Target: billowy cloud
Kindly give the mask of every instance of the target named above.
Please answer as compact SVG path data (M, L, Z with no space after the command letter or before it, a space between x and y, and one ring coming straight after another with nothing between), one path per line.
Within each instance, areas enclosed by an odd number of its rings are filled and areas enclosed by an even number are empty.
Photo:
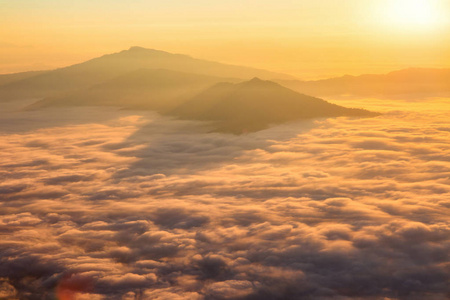
M197 123L167 119L150 113L78 108L7 114L3 115L0 165L0 298L13 299L203 299L444 299L449 296L450 210L450 133L447 115L438 111L412 112L396 111L371 119L333 119L288 124L241 136L212 133Z

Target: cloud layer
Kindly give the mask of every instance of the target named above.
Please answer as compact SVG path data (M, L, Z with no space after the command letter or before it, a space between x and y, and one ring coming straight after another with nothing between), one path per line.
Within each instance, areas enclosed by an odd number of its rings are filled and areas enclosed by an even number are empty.
M151 114L122 111L99 112L91 108L82 121L76 116L81 111L51 110L40 112L23 112L3 117L0 165L0 298L39 299L153 299L445 299L449 296L450 210L450 126L446 118L449 111L394 111L373 119L334 119L305 123L294 123L242 136L211 133L197 123L170 120Z

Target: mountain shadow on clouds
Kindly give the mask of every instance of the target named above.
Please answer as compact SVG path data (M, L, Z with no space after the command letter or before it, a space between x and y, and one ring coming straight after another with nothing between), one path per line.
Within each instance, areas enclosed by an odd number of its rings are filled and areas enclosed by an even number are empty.
M217 131L237 134L265 129L272 124L279 124L292 121L308 119L346 116L355 117L372 117L380 114L361 109L347 108L333 104L321 99L298 93L271 81L265 81L257 78L237 84L229 83L219 83L203 92L168 113L181 119L208 121L215 122Z

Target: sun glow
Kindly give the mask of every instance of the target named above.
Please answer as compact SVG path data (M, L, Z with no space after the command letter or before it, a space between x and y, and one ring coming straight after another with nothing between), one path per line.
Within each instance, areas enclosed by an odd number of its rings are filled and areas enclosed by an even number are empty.
M429 0L393 0L389 2L389 6L386 11L387 12L386 17L388 23L393 24L407 28L420 27L422 28L433 27L439 22L440 15L438 7L435 1Z

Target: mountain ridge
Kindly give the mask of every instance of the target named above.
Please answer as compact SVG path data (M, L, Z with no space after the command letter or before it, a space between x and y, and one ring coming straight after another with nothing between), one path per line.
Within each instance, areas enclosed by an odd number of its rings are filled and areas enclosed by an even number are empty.
M163 69L148 69L142 68L125 73L111 79L103 82L61 97L48 97L42 100L36 102L26 108L28 110L32 110L52 106L115 106L131 108L150 109L152 110L163 111L177 105L184 100L189 98L204 89L218 82L225 81L237 82L240 80L233 78L227 78L181 72Z
M268 127L272 124L279 124L292 121L307 119L345 116L360 117L372 117L380 114L361 109L346 108L312 96L301 94L272 81L266 81L257 78L236 84L230 83L220 83L213 86L187 101L167 114L183 119L207 121L212 121L218 123L217 131L236 133L261 130Z
M450 68L408 68L406 69L397 70L384 74L377 74L347 75L325 79L308 81L294 80L276 80L280 83L295 90L324 97L329 96L338 97L342 96L363 97L386 97L412 99L420 99L426 97L450 96Z

